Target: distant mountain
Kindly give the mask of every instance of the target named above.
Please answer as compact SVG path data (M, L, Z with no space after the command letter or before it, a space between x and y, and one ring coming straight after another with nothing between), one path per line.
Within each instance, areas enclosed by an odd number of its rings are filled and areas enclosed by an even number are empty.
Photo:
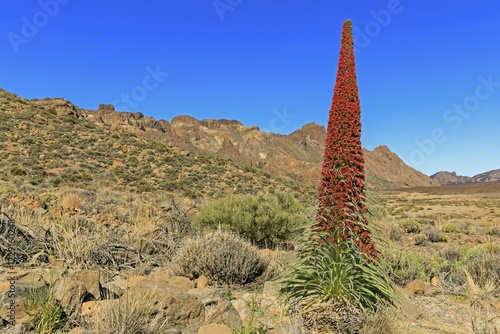
M414 169L407 165L394 153L388 149L386 145L375 148L373 151L365 150L365 162L367 173L367 183L382 189L411 187L422 186L435 186L440 184L437 181L433 180L426 175Z
M497 170L492 170L487 172L481 173L472 177L472 178L474 181L475 182L493 182L500 181L500 169L495 169Z
M47 125L53 127L60 122L68 122L86 131L79 130L79 137L92 137L96 131L104 126L110 130L109 134L118 139L127 134L152 143L155 142L173 150L179 148L198 155L208 155L232 160L239 165L244 165L263 172L277 178L286 178L314 187L319 183L326 136L326 127L313 123L308 124L288 135L284 135L262 132L257 126L245 126L237 120L216 119L200 120L184 115L174 117L171 122L148 117L139 112L116 112L113 105L99 105L97 110L89 110L83 109L62 98L51 98L27 100L10 93L0 90L4 103L2 107L5 113L12 115L23 113L30 121L25 125L14 125L30 128L29 122L44 118L47 111L56 118ZM385 146L381 146L371 151L364 149L367 184L370 189L383 189L437 185L438 182L406 165L400 158ZM160 174L165 173L160 164L156 163L156 171ZM109 154L114 157L117 153L110 148ZM120 160L115 158L116 164L120 165ZM118 147L119 143L113 144L108 144Z
M97 120L108 124L121 131L131 131L141 137L164 142L185 148L198 153L210 153L225 157L246 165L259 168L277 177L287 177L314 185L319 182L326 132L324 126L313 123L309 123L289 135L284 135L262 132L257 126L244 126L240 121L220 119L198 120L190 116L178 116L172 119L171 123L164 120L157 121L153 118L144 116L140 113L116 112L111 105L100 105L97 111L88 115ZM368 187L374 189L382 189L408 187L438 185L436 181L406 165L400 158L385 146L381 146L371 151L364 149L367 180Z
M500 169L490 171L486 172L476 175L472 177L458 175L454 172L441 171L430 176L430 178L436 181L441 185L471 184L472 183L495 182L500 181Z
M457 175L456 172L441 171L439 172L434 174L430 176L430 178L436 181L441 185L463 184L468 184L473 182L472 177Z

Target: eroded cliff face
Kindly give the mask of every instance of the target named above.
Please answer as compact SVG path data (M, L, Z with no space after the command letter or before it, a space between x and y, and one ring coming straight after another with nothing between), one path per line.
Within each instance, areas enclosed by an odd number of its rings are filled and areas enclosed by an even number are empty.
M257 126L246 126L237 120L217 119L198 120L191 116L181 115L173 118L171 122L148 117L139 112L115 112L113 105L100 104L96 111L84 110L61 98L53 99L40 100L32 100L32 102L53 110L59 116L85 117L108 125L116 131L133 133L141 138L169 144L200 154L209 153L232 159L241 164L260 168L273 176L288 177L316 185L319 181L326 136L326 130L324 126L313 123L308 124L288 135L284 135L262 132ZM364 150L368 188L381 189L420 186L437 185L438 182L406 165L400 158L385 146L380 146L372 151Z

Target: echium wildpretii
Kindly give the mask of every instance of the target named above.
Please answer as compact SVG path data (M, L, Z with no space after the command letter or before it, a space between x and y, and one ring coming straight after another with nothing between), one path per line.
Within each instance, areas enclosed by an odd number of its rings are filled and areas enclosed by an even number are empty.
M319 188L319 209L315 228L325 232L338 231L340 227L344 227L352 232L347 234L345 229L342 235L331 235L329 240L333 242L338 238L353 237L360 250L364 252L371 258L379 259L379 254L375 247L367 224L365 200L366 195L365 186L364 160L361 142L361 124L360 117L361 113L355 67L354 48L351 21L347 20L343 26L340 55L331 109L330 109L322 172L322 179Z

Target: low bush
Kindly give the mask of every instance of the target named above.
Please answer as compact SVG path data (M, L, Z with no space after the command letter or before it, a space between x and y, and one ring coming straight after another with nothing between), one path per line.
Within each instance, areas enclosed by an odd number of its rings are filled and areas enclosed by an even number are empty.
M237 236L227 232L219 232L215 231L195 238L187 239L172 260L172 269L176 274L193 279L197 278L203 274L211 281L220 284L244 284L253 282L266 270L268 263L260 254L257 249Z
M500 237L500 226L494 226L490 228L489 228L487 232L487 234L498 237Z
M419 223L413 218L404 218L400 220L399 219L398 223L401 228L407 233L420 233L422 229Z
M443 226L442 225L441 231L445 233L457 233L459 232L459 228L456 225L452 224L447 224Z
M442 234L440 230L434 226L426 226L423 230L423 234L427 237L429 241L434 242L446 242L446 237L443 235Z
M279 192L274 195L234 195L214 201L203 207L195 218L194 224L199 228L217 229L220 225L222 229L234 232L254 243L260 246L271 246L277 243L279 244L292 239L299 234L307 220L307 218L301 205L288 193Z
M465 253L463 257L459 262L458 266L464 268L470 275L473 280L480 286L484 286L491 282L500 282L500 245L496 244L488 244L480 246L471 249Z
M415 245L424 245L429 241L428 236L422 233L418 233L420 234L416 234L413 239Z
M419 224L426 225L431 225L431 226L435 225L435 221L433 219L427 218L417 218L416 220Z
M390 223L386 229L387 235L391 241L401 241L402 239L403 232L399 225L392 223Z
M151 296L125 293L122 297L118 299L106 300L101 309L88 319L85 320L82 325L92 333L140 334L172 333L168 330L173 328L168 318L161 312L157 311L158 306L153 304Z
M387 267L389 277L398 285L403 286L418 278L425 280L429 279L433 276L438 276L438 274L449 270L450 266L449 262L445 259L441 257L426 253L402 251L398 249L390 248L382 250L382 258Z

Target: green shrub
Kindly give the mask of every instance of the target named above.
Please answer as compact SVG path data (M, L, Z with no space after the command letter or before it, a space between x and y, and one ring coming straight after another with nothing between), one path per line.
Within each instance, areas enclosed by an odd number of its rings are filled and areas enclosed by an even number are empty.
M401 228L407 233L418 233L422 231L420 224L413 218L402 218L398 223Z
M22 176L26 175L26 172L21 166L15 165L11 167L10 171L12 175L18 176Z
M466 252L460 261L458 267L463 267L480 286L484 286L489 282L500 282L500 246L492 244L475 247Z
M442 226L441 230L445 233L455 233L459 232L459 230L457 226L453 224L448 224L443 226Z
M388 269L388 274L393 281L400 286L404 286L410 282L418 278L425 280L427 280L431 277L448 270L450 266L449 262L445 259L439 256L435 256L427 253L400 251L399 249L389 248L384 250L382 258Z
M33 316L32 322L35 333L40 334L52 333L56 330L64 326L67 321L62 307L55 298L52 292L47 288L37 290L31 290L28 296L26 308L27 313Z
M235 235L227 232L212 232L201 236L186 240L172 260L172 268L175 274L194 279L202 275L206 275L208 279L216 283L223 284L244 284L253 282L258 277L266 270L268 264L267 260L263 259L257 249Z
M195 218L194 222L196 227L214 229L220 226L222 229L234 232L256 244L263 246L290 240L296 236L301 230L307 220L304 210L300 204L288 193L280 192L273 195L232 195L212 202L203 207Z

